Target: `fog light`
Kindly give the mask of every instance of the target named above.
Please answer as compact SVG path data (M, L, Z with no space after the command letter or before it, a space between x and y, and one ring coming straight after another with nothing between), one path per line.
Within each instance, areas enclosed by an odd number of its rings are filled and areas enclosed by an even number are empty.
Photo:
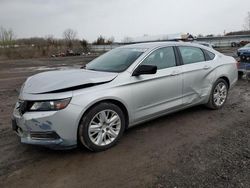
M31 132L30 135L31 138L35 140L55 140L60 138L58 134L55 132Z

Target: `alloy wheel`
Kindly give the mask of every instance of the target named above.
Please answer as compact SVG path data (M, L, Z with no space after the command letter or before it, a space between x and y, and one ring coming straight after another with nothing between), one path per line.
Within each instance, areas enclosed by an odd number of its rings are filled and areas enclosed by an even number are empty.
M217 105L219 107L221 106L225 103L227 96L228 91L227 88L226 84L222 82L219 82L215 88L213 94L213 98L215 105Z
M88 135L90 139L95 145L100 146L105 146L113 142L118 136L120 132L121 128L121 119L119 116L115 111L111 110L104 110L100 112L99 112L94 116L90 122L88 130Z

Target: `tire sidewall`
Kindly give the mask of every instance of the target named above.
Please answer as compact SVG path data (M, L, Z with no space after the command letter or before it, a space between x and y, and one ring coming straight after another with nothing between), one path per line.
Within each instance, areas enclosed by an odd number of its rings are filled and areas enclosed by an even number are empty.
M93 151L103 151L115 145L119 140L122 136L125 129L125 117L122 110L116 105L111 103L99 103L90 109L83 117L80 123L78 131L78 140L79 142L90 150ZM121 128L119 133L117 137L114 141L107 145L103 146L98 146L93 143L89 137L88 132L89 126L92 119L96 114L104 110L112 110L116 112L119 116L121 121Z

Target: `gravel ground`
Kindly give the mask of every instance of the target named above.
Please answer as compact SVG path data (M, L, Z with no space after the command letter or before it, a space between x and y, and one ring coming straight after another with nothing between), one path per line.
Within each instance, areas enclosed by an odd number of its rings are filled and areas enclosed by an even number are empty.
M242 122L235 122L235 124L227 129L222 131L218 136L209 138L209 139L199 145L195 146L190 149L182 148L187 151L184 155L180 156L178 160L173 164L175 169L165 170L157 177L157 181L153 187L250 187L250 141L249 137L250 133L250 121Z

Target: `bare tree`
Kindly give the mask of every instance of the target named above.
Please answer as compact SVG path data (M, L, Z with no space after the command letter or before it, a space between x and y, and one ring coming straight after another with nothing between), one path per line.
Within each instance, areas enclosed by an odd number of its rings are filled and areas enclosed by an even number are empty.
M95 45L104 45L106 40L101 34L97 39L97 40L92 43Z
M47 35L46 37L45 35L45 39L47 43L48 48L50 46L53 46L55 44L55 40L53 35Z
M68 47L68 48L72 48L73 44L73 42L76 38L77 34L77 32L72 29L68 28L70 29L66 29L63 33L63 36L65 40Z
M12 29L5 29L5 28L1 26L0 29L0 45L2 45L4 47L8 46L13 45L14 39L14 33Z
M79 41L81 46L82 46L84 52L88 52L89 51L88 46L88 41L84 39L83 39Z
M116 39L112 36L113 37L108 38L106 42L106 44L113 44L115 40Z
M246 17L245 20L243 27L245 30L250 30L250 12L248 12Z

